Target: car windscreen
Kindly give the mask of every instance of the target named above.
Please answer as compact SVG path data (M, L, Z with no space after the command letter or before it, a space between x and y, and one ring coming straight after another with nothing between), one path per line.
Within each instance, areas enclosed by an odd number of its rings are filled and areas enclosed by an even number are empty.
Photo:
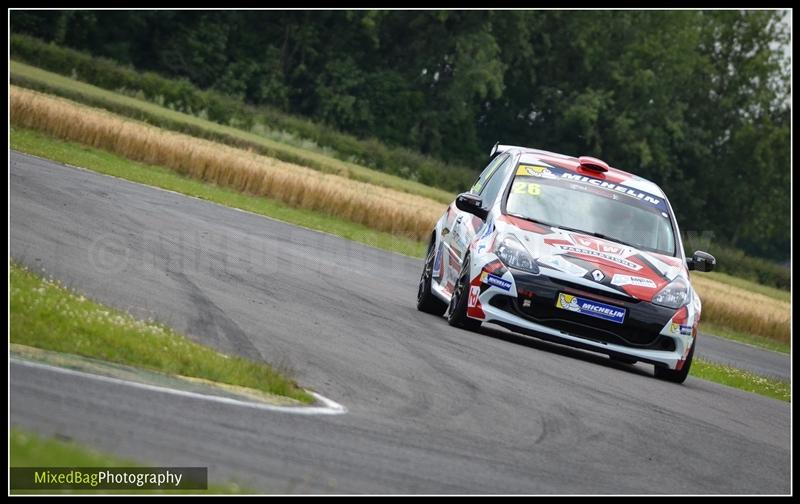
M585 176L551 166L519 164L505 204L505 213L536 221L546 225L575 230L599 236L639 248L675 256L675 240L668 208L663 198L620 183L614 183L598 178Z

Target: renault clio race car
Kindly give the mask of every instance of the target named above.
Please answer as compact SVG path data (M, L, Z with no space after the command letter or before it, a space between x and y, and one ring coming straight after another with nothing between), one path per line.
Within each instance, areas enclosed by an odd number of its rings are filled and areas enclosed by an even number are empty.
M638 362L653 364L655 377L682 384L692 364L702 303L690 283L689 270L711 271L715 264L714 256L698 250L687 260L673 211L663 191L655 183L611 167L602 160L586 156L577 158L535 149L495 144L490 162L469 192L461 193L437 222L432 232L418 289L418 310L445 316L451 325L473 330L486 321L520 333L609 355L613 359L630 364Z

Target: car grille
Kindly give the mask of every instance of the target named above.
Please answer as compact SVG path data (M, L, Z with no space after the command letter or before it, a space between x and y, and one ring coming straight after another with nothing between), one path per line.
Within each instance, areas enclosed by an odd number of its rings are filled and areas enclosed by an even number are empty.
M502 295L496 295L490 300L490 305L541 325L573 335L584 339L630 347L667 351L675 351L675 343L673 338L659 334L662 327L657 324L648 324L637 320L633 320L629 311L624 324L619 324L601 319L589 318L585 315L575 313L555 307L555 303L546 298L533 298L530 307L522 307L518 298Z

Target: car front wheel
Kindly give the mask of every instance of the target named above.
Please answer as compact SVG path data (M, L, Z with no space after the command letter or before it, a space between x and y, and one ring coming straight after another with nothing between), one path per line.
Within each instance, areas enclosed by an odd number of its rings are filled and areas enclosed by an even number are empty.
M656 366L654 370L654 376L659 379L675 383L683 383L687 377L692 363L694 350L696 345L694 342L692 347L683 366L682 366L681 370L673 370L663 367Z
M474 319L468 317L466 312L469 294L469 275L470 271L469 258L467 255L464 260L460 274L452 295L447 316L448 322L451 326L459 327L470 330L474 330L480 327L481 321Z
M418 291L417 306L418 310L440 316L443 315L447 307L446 303L436 297L431 291L432 274L435 254L435 236L432 238L428 248L422 274L419 282Z

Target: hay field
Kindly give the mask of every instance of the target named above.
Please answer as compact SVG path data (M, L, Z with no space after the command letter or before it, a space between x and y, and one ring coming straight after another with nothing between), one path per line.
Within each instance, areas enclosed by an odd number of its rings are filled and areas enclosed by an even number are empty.
M293 206L321 212L364 225L377 230L422 240L427 238L436 220L446 208L444 204L422 197L314 170L235 148L154 127L69 101L17 87L10 86L12 125L41 131L60 139L77 142L112 152L143 163L164 166L191 177L246 193L276 199Z

